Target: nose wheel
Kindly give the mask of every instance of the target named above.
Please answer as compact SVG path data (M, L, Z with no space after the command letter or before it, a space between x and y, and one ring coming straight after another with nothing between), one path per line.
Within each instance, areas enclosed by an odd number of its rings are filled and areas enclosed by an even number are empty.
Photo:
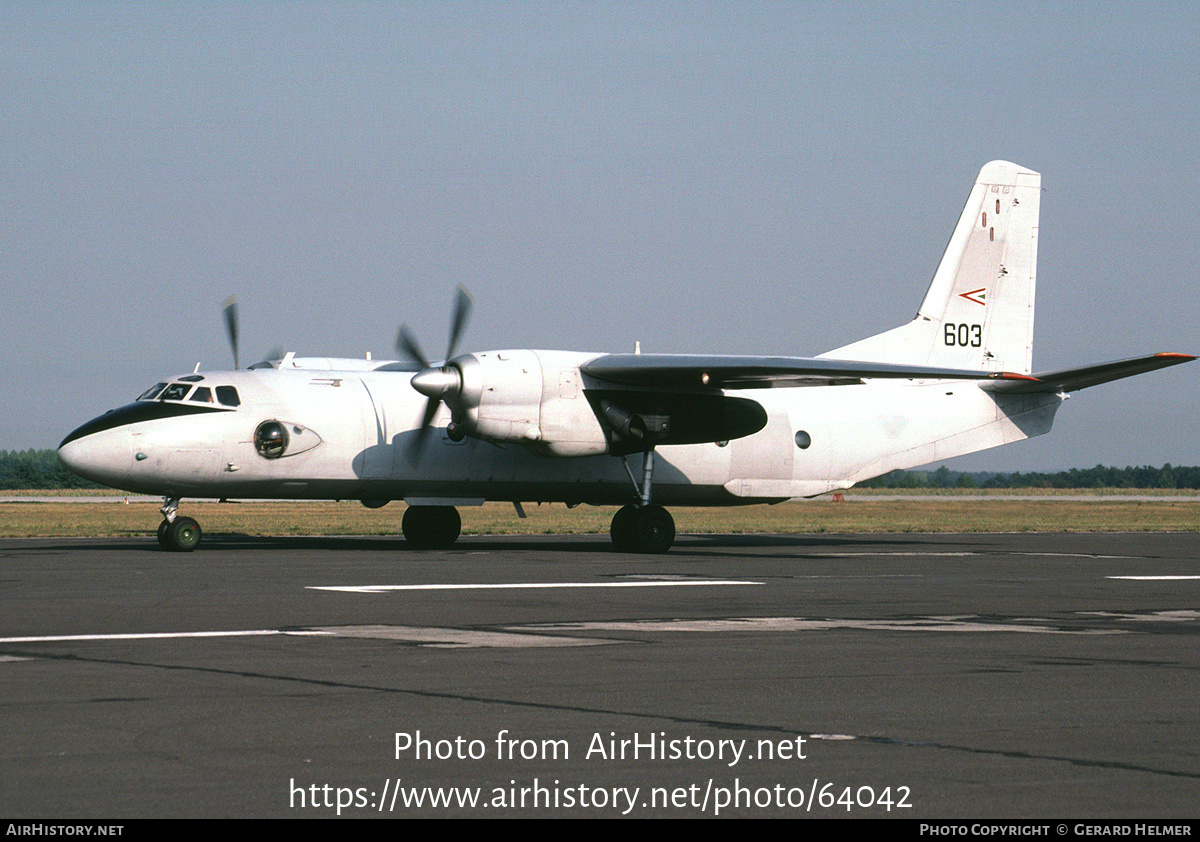
M179 552L189 552L195 549L201 538L201 530L198 522L191 518L185 517L178 517L173 521L163 520L158 529L158 542L164 550Z
M188 517L177 516L179 498L166 498L161 510L164 517L157 530L158 543L164 550L176 552L191 552L199 545L202 533L197 521Z

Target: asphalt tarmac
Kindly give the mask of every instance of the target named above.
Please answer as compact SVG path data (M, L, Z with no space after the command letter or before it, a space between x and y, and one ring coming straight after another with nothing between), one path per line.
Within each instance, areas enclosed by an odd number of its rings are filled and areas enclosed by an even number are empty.
M396 539L207 537L195 554L164 554L153 539L14 539L0 541L0 816L9 818L526 816L531 817L831 816L922 818L1195 818L1200 800L1200 534L907 534L867 535L682 536L664 557L617 554L604 536L467 537L451 551L415 552Z

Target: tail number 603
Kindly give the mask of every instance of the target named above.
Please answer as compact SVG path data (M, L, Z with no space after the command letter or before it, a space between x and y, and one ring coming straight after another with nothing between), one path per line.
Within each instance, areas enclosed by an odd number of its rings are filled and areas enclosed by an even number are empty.
M944 342L946 346L980 347L982 343L982 326L978 324L958 323L945 323L944 328Z

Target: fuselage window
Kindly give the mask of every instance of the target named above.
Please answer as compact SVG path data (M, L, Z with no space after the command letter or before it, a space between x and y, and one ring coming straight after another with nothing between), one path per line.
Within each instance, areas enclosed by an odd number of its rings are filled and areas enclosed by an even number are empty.
M200 402L212 403L213 399L211 391L208 387L197 387L190 397L190 400Z
M154 400L166 386L166 383L158 383L140 395L137 400L141 401L146 400Z
M192 388L191 384L181 383L174 383L169 385L162 394L160 399L164 401L183 401Z
M236 388L231 386L217 386L215 390L218 402L223 405L236 407L240 405L240 399Z

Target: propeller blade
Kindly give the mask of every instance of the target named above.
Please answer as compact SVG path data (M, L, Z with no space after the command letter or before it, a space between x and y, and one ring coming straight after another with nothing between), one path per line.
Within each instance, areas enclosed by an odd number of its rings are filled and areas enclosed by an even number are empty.
M419 460L432 429L432 421L438 410L439 400L431 397L426 404L421 424L409 446L407 455L410 463L415 465Z
M457 292L454 314L452 319L448 345L445 358L447 362L453 355L469 318L472 305L472 298L464 286L460 285Z
M402 325L398 333L395 346L399 353L418 363L422 369L429 368L429 362L423 353L415 337L408 329L406 325Z
M395 346L398 353L419 365L421 370L413 376L412 385L416 391L427 396L427 401L420 426L411 440L408 450L408 458L411 464L416 464L432 430L431 426L439 406L447 396L461 391L461 376L455 368L446 364L453 356L468 322L472 305L472 298L464 286L459 285L453 312L444 364L439 368L433 368L423 352L418 341L406 325L402 325L397 335Z
M223 304L224 316L227 332L235 363L235 370L240 368L238 344L238 321L236 296L231 295Z

